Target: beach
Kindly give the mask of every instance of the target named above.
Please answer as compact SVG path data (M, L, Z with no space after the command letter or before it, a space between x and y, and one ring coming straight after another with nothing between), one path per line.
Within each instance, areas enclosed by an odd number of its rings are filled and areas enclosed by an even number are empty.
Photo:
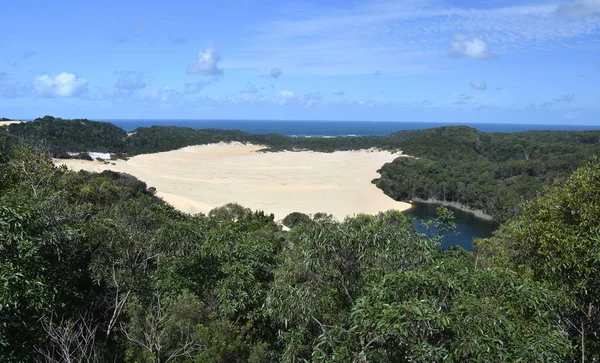
M403 211L410 208L410 204L393 200L372 184L371 180L379 176L377 170L385 163L390 162L400 155L385 151L367 150L324 153L306 151L294 152L257 152L265 146L236 143L221 143L209 145L193 146L173 151L135 156L127 160L115 160L108 163L71 159L54 160L59 165L65 165L71 169L98 172L109 170L131 174L157 190L156 195L180 210L189 213L207 213L212 209L228 203L237 203L245 207L274 214L277 221L292 212L302 212L308 214L324 212L340 219L360 213L374 214L391 209Z

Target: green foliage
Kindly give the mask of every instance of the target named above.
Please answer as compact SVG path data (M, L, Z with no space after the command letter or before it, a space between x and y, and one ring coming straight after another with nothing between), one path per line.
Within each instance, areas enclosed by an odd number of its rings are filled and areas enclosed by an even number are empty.
M573 175L557 185L545 188L539 194L537 198L526 204L522 216L501 227L491 239L477 242L478 262L484 266L496 265L512 267L531 275L537 280L549 282L565 292L573 301L576 313L562 316L570 322L575 335L580 335L579 349L588 357L600 358L600 349L598 333L600 328L600 227L598 220L600 213L600 162L596 159L577 170Z
M108 122L98 122L81 119L67 120L46 116L30 122L9 125L6 129L9 143L27 142L33 145L48 150L42 150L54 156L67 156L66 152L125 152L126 131Z
M210 363L249 362L257 363L262 362L268 362L270 359L266 343L253 343L243 331L247 331L247 327L236 328L232 323L226 320L216 320L208 326L200 325L198 329L198 339L207 347L195 357L195 362L200 363Z
M310 222L310 220L311 220L309 216L303 213L297 212L293 212L289 214L282 220L282 224L289 228L293 228L295 226L300 225L304 223Z
M428 237L433 241L440 244L442 243L444 238L446 235L456 233L456 226L454 214L451 210L443 206L436 207L436 217L437 218L425 221L421 221L421 225L425 230Z
M37 321L50 303L51 293L44 278L44 267L40 262L40 257L37 245L39 241L28 233L28 222L30 217L26 212L22 212L0 205L0 361L18 361L27 358L27 349L16 348L15 342L33 339L38 328Z
M370 281L387 272L408 270L427 262L435 251L436 245L418 234L412 226L412 221L401 213L389 211L375 216L362 215L339 222L323 216L307 224L303 224L289 231L289 250L285 252L275 274L275 279L267 300L268 311L281 326L285 350L282 357L284 361L292 361L297 358L309 359L318 337L328 326L344 326L347 315Z
M66 188L68 184L62 178L64 170L55 168L51 161L22 147L10 150L0 150L0 241L0 272L3 288L0 295L2 314L0 329L0 356L6 361L29 361L35 352L31 343L38 341L43 328L40 324L42 318L52 312L60 315L77 312L84 307L90 291L89 280L82 269L91 251L75 228L83 222L85 207L70 205L66 194L54 188Z
M405 360L412 361L449 361L454 362L475 361L479 362L498 361L563 361L569 358L572 350L565 329L551 312L563 304L561 296L541 285L520 277L515 272L499 269L475 270L469 262L467 255L460 255L440 257L428 265L409 271L389 274L373 285L372 289L359 300L351 314L349 332L354 335L350 345L342 348L367 361L392 362ZM335 344L330 349L335 352L341 349Z
M130 319L123 331L127 340L132 343L127 355L128 360L135 362L141 361L146 362L191 362L195 356L203 350L202 343L198 340L199 326L203 320L202 311L202 303L192 294L184 291L176 296L171 296L157 292L152 297L149 303L145 304L136 299L132 299L127 306L127 312Z
M469 208L483 211L498 221L504 221L519 214L519 204L533 197L542 185L550 183L557 178L567 176L600 151L599 143L600 133L596 131L570 132L544 131L503 134L499 133L484 133L468 127L444 127L414 132L399 144L404 153L418 158L400 157L380 168L381 177L372 181L387 194L397 200L421 199L457 202Z
M112 172L97 174L83 172L75 173L53 166L51 160L24 147L20 146L10 150L0 149L0 274L3 288L0 294L2 313L0 329L0 353L3 361L31 361L46 353L46 359L67 359L59 343L62 338L75 336L69 332L84 326L97 337L92 349L84 351L107 360L164 360L188 345L181 345L182 325L186 321L185 336L192 337L194 352L177 358L193 361L200 351L201 328L229 324L242 343L225 356L245 357L241 360L264 356L267 345L261 337L274 334L262 309L283 240L279 227L271 216L232 204L215 210L208 216L189 216L176 211L147 191L145 184L130 176ZM149 323L159 333L149 342L144 334ZM146 349L140 342L147 346L161 345L162 352ZM220 351L206 343L205 351ZM162 316L159 325L151 317Z

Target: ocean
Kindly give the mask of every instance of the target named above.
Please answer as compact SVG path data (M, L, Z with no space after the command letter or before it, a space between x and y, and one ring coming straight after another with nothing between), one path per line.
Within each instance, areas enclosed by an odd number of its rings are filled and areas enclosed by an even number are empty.
M138 127L163 126L170 126L187 127L195 129L211 128L237 130L260 134L277 133L289 136L304 137L313 137L389 135L399 130L414 130L446 126L466 125L485 132L517 132L531 130L564 130L568 131L589 130L600 130L600 125L587 125L527 124L511 124L477 123L468 124L433 122L391 122L369 121L306 121L296 120L292 121L280 120L147 120L113 120L103 120L110 122L130 132Z

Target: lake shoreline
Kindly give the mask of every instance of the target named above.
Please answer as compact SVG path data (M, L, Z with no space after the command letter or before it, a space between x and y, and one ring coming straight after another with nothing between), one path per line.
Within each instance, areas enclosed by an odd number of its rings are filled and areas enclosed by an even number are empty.
M495 222L495 220L492 216L487 214L483 211L478 209L472 209L467 206L457 202L445 201L434 199L428 199L414 198L413 201L428 204L437 204L445 206L454 208L464 212L472 214L476 217L484 220L489 221Z
M454 232L442 233L444 236L440 248L443 250L453 246L459 246L468 251L473 251L473 246L472 241L476 238L489 238L498 227L498 223L492 220L480 218L470 211L458 209L453 206L449 205L447 207L453 212L456 229ZM437 208L440 204L431 202L427 203L419 201L413 201L412 208L404 212L408 215L414 218L416 225L420 232L424 233L428 233L427 229L423 226L423 221L429 221L437 217Z

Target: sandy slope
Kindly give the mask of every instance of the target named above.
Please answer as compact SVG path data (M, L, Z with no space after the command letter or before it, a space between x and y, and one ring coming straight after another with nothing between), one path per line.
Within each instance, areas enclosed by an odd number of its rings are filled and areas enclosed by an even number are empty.
M0 127L5 126L16 123L21 123L25 121L21 121L15 120L13 121L0 121Z
M115 165L106 165L96 161L68 160L55 161L76 170L102 171L108 169L131 174L157 189L157 195L182 211L193 213L205 213L216 207L233 201L247 207L275 214L277 220L292 212L297 211L312 214L318 212L330 213L339 219L358 213L374 213L391 209L404 210L410 207L408 203L397 202L387 196L372 184L371 180L378 176L377 170L386 162L390 162L399 155L381 151L354 151L329 153L297 152L256 153L263 146L221 143L209 145L187 147L176 151L135 156L127 161L114 161Z

